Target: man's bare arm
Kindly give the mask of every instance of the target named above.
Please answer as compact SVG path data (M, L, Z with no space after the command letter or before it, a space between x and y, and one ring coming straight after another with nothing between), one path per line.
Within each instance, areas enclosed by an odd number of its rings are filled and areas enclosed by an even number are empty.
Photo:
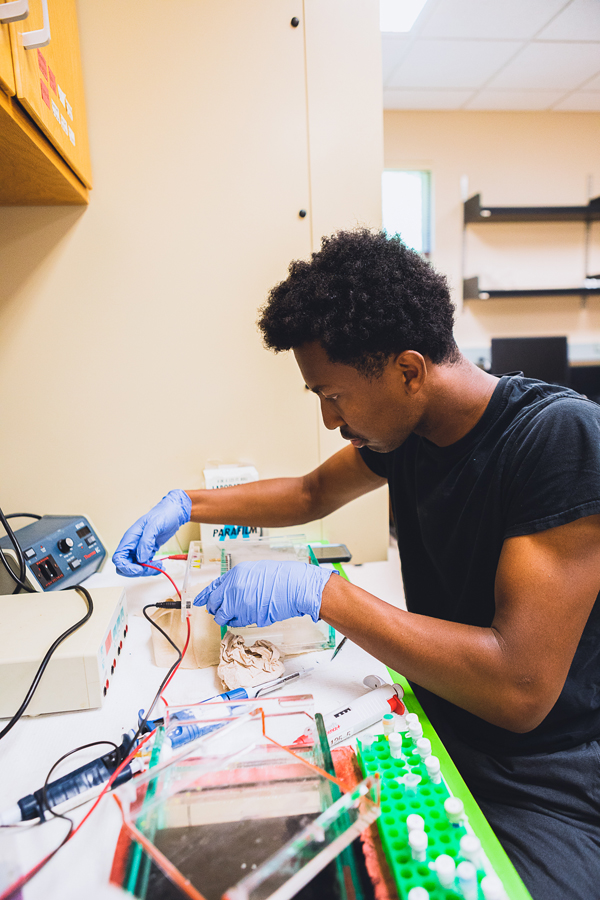
M278 527L302 524L323 517L354 499L387 483L368 468L355 448L348 446L336 453L313 471L303 477L269 479L217 490L186 490L192 501L191 519L196 522L215 523L227 522L232 524L265 527Z
M584 628L600 587L600 516L592 516L540 533L506 540L500 558L495 584L496 614L490 629L439 620L397 609L339 578L331 578L323 591L321 617L391 667L423 687L489 722L515 732L528 732L542 722L559 697Z

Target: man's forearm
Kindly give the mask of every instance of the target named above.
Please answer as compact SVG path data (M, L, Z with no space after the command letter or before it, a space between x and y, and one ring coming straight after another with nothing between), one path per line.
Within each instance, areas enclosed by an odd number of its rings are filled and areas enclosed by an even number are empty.
M262 527L280 527L303 524L319 516L303 477L262 480L243 485L211 490L186 490L192 501L191 520L196 522L213 523L224 523Z
M321 617L381 661L422 687L489 722L513 731L527 731L539 724L528 705L535 692L523 692L510 657L501 646L493 629L455 623L412 613L391 606L378 598L340 578L330 578L323 592Z

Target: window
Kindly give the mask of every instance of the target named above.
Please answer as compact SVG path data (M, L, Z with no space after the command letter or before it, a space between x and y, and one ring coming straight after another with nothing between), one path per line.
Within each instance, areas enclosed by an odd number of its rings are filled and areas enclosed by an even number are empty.
M382 178L383 227L388 235L399 234L405 244L426 257L431 254L431 179L430 172L417 170L384 170Z

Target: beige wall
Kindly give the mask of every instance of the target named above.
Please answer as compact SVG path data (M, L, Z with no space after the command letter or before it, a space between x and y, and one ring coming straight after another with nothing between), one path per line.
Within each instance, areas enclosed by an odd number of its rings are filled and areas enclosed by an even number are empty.
M321 459L317 400L305 390L293 358L264 351L254 324L269 287L285 276L290 259L307 256L322 232L363 222L379 225L382 148L380 46L376 0L346 0L183 0L167 14L163 3L125 4L116 0L80 0L79 18L94 180L89 208L0 208L0 358L2 438L0 453L0 502L5 510L89 514L111 548L127 526L171 488L200 486L207 461L253 462L262 477L302 474ZM385 554L386 502L382 492L368 506L368 554ZM332 108L336 82L346 71L353 97ZM293 15L302 18L300 28L289 27ZM353 154L341 154L352 138Z
M586 353L600 352L600 297L589 298L585 309L578 297L467 301L463 308L461 287L463 242L461 178L468 177L468 196L480 192L483 203L491 206L548 205L586 205L590 183L593 197L600 195L600 116L596 113L464 112L389 112L384 117L385 167L390 168L423 168L432 171L435 221L433 264L448 276L459 311L456 333L460 345L466 351L487 347L492 336L510 336L566 334L573 345L586 345ZM580 285L584 276L584 227L582 223L470 225L466 233L465 276L479 275L482 288L570 287ZM600 223L593 228L590 272L600 273Z

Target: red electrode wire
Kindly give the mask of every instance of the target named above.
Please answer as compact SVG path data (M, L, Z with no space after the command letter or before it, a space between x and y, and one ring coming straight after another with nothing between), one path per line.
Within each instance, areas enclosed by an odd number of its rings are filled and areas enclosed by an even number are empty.
M157 566L152 565L147 563L139 563L139 565L149 568L153 569L159 572L169 579L175 590L180 600L182 599L181 594L177 586L169 574L163 569Z

